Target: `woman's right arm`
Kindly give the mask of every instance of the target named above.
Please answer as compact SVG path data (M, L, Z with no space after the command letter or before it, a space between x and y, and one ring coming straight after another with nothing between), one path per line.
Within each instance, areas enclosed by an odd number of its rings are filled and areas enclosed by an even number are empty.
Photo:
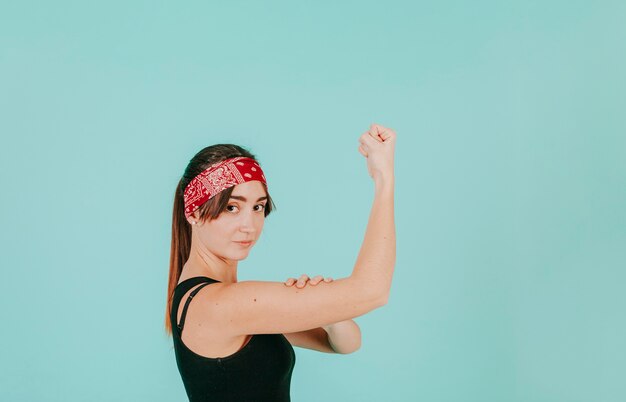
M319 327L359 316L385 304L388 300L395 263L396 244L394 216L394 184L393 163L395 143L395 134L392 130L373 124L369 131L360 137L359 151L367 158L368 170L375 183L374 199L364 239L353 270L349 277L300 289L295 287L287 287L281 282L245 281L229 284L215 284L206 288L213 290L199 292L195 298L197 305L202 305L202 313L195 315L209 326L219 328L220 333L235 336L247 334L288 333Z

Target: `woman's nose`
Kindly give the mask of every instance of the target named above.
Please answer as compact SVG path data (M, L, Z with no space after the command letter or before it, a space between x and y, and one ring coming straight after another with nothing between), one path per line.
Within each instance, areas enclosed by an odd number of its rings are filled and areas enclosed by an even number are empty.
M250 233L255 231L253 216L251 214L244 216L240 225L240 230L243 232Z
M241 231L246 233L250 233L254 232L254 228L252 226L248 225L241 225L240 229Z

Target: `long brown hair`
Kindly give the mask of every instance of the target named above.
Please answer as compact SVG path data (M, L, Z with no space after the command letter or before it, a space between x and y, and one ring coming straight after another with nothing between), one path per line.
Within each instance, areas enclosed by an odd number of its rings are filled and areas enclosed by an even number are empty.
M184 265L190 255L191 241L191 226L184 215L184 190L191 180L210 166L223 160L241 156L256 159L248 150L233 144L217 144L205 148L198 152L190 161L185 170L183 175L175 189L172 222L172 233L167 296L167 304L165 318L165 329L167 334L171 335L172 331L170 319L173 293L181 274ZM234 187L230 187L209 200L198 209L201 221L216 219L226 208ZM268 199L264 212L264 217L268 216L275 206L267 190L267 186L263 184Z

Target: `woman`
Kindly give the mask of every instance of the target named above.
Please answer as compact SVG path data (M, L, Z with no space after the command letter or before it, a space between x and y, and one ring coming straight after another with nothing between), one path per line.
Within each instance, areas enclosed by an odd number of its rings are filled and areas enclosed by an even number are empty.
M290 380L295 361L292 345L327 352L349 353L359 348L360 342L359 327L351 320L387 303L395 262L394 189L394 155L396 135L393 130L374 124L359 139L359 151L367 160L368 171L375 184L374 200L363 243L351 275L334 281L317 277L308 283L314 286L306 287L308 277L304 274L297 282L291 277L287 282L237 281L237 263L246 257L260 236L265 218L274 206L268 191L265 175L253 155L237 145L223 144L207 147L193 157L176 189L173 216L173 229L165 330L172 334L177 364L190 401L290 401Z

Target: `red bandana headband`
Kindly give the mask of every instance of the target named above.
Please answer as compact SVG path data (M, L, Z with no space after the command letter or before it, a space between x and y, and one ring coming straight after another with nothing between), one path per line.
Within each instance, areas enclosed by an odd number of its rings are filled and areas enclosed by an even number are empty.
M260 166L255 160L245 157L237 157L225 160L211 166L196 176L187 186L184 192L185 212L185 216L188 217L203 204L223 190L242 183L255 180L267 184L262 170Z

